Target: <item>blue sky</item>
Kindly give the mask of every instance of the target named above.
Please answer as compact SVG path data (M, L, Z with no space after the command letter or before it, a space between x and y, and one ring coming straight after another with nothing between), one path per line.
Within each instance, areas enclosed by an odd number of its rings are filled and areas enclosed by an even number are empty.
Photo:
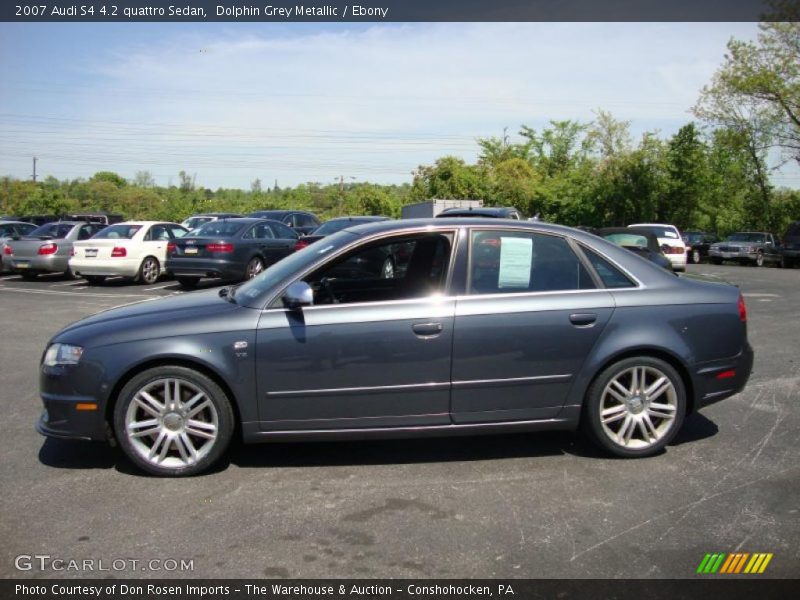
M496 23L359 25L345 24L176 24L0 24L0 174L30 177L32 156L39 156L38 173L62 178L87 177L99 170L113 170L130 179L138 171L149 170L160 184L176 183L180 169L196 175L198 184L210 187L248 187L254 179L286 186L306 181L332 182L341 175L359 181L410 182L413 169L447 153L473 161L477 155L476 137L502 134L505 126L513 136L522 123L539 128L550 119L592 120L595 109L610 110L618 119L629 120L634 137L653 129L667 136L692 118L688 111L721 62L728 38L755 38L756 24L696 23ZM796 187L800 182L796 170L775 175L775 183Z

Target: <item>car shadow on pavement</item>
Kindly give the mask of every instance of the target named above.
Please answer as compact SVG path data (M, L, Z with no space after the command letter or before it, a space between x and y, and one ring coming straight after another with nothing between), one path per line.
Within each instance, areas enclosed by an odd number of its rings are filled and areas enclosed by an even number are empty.
M376 465L418 464L438 462L460 462L553 456L566 454L589 457L604 456L581 437L568 432L543 432L534 434L514 434L483 436L386 440L290 443L275 443L251 445L236 444L229 453L228 460L239 467L246 468Z
M114 467L122 459L119 450L101 442L90 442L63 440L54 438L47 438L40 449L38 456L40 462L47 466L64 469L106 469Z
M675 437L668 446L676 446L712 437L718 433L719 429L716 423L711 420L701 413L695 412L686 417L682 427Z

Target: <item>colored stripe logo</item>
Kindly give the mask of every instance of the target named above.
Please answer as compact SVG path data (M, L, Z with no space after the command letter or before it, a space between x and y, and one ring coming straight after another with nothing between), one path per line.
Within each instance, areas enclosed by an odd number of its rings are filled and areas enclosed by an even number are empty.
M759 574L763 573L773 556L774 553L707 553L696 570L697 574Z

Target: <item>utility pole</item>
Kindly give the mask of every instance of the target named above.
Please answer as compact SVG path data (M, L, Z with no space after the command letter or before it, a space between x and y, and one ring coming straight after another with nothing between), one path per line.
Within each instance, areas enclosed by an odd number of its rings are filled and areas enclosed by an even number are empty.
M342 208L344 197L344 184L345 176L343 175L338 176L339 186L338 213L338 217L342 215ZM354 180L357 178L349 175L348 179Z
M33 168L32 179L35 184L37 180L36 166L38 158L35 155L33 158Z

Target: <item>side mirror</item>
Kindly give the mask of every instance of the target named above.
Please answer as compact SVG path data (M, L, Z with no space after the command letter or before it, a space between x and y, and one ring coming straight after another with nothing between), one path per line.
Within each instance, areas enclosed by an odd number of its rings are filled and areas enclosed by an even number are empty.
M298 281L291 284L286 290L283 296L283 302L286 307L291 310L298 310L305 306L309 306L313 305L313 291L309 284L304 281Z

